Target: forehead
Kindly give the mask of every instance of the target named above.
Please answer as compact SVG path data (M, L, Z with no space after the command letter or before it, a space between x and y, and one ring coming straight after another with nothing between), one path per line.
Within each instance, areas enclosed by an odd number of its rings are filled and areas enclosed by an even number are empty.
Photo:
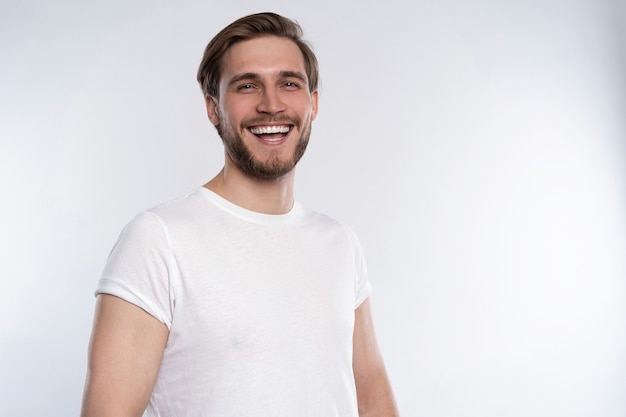
M222 82L226 81L236 75L243 73L255 73L261 75L277 74L286 71L292 71L299 72L306 76L304 60L302 53L296 43L290 39L281 37L271 36L266 36L237 42L228 49L223 58L222 65Z

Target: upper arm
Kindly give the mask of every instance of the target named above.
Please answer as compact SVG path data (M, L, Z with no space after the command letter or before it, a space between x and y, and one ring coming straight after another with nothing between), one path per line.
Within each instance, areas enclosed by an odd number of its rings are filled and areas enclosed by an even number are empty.
M169 333L165 325L135 305L111 295L102 294L97 297L95 316L89 350L88 369L81 417L130 416L141 416L148 402L158 372Z
M353 340L353 369L356 387L359 412L359 416L374 416L378 417L398 415L393 395L384 364L377 342L372 319L370 301L368 297L355 311L355 322Z

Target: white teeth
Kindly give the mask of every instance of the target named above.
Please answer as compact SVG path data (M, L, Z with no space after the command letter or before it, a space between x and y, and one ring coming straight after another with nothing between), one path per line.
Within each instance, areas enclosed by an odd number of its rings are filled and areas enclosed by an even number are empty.
M252 133L257 135L262 134L269 134L288 133L290 129L289 126L283 125L276 125L278 126L273 126L253 127L249 129Z

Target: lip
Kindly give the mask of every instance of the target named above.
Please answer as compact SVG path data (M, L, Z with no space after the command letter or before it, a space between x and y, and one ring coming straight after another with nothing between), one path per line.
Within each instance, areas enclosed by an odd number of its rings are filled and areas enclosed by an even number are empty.
M246 129L259 143L265 146L277 146L281 145L287 141L291 132L292 132L295 126L290 123L284 123L277 122L273 123L258 123L247 126Z
M273 124L259 124L248 126L246 129L255 135L275 135L279 134L286 135L293 129L294 125L292 124L278 123Z

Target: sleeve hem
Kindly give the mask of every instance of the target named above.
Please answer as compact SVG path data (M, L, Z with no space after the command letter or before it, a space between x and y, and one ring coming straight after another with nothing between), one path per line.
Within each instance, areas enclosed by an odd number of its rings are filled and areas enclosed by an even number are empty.
M355 310L370 296L372 292L372 288L370 282L366 281L365 285L361 287L357 295L355 302L355 307L354 305Z
M103 294L107 294L115 296L124 300L142 309L159 321L166 325L169 331L171 326L171 322L164 313L150 303L143 300L139 294L131 288L121 282L112 280L112 279L102 277L99 282L94 295Z

